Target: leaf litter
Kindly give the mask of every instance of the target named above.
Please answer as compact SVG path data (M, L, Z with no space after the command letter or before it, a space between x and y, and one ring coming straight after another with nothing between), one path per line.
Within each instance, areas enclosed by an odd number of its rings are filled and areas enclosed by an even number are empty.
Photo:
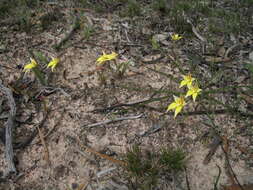
M17 169L23 175L16 180L0 184L7 189L13 188L32 189L45 189L49 188L64 189L70 188L71 184L78 183L78 189L104 188L109 187L131 189L127 181L124 177L124 170L116 164L123 164L122 157L133 144L139 144L145 149L155 152L161 147L180 148L185 149L188 155L187 164L188 183L182 174L176 175L169 180L164 177L159 180L157 189L177 189L190 187L194 189L212 189L217 172L216 164L221 167L221 175L219 179L219 184L223 184L225 189L237 189L241 188L238 184L229 185L229 177L225 171L226 158L221 148L221 143L210 137L200 141L194 140L210 129L199 122L206 119L204 115L181 116L179 120L174 120L173 116L164 114L170 98L148 104L150 109L140 104L125 106L130 102L142 102L153 95L153 90L159 90L164 86L169 87L171 91L176 89L178 84L169 78L147 69L147 64L154 70L171 74L175 80L181 77L178 68L173 64L172 53L165 54L156 50L151 50L150 39L137 28L133 28L138 19L122 19L115 15L109 14L103 14L99 15L92 12L85 14L100 32L89 40L81 40L83 35L70 24L71 36L65 23L59 21L55 24L64 31L66 35L52 26L46 31L35 33L22 33L11 30L5 36L8 49L13 49L0 54L1 69L0 76L6 85L18 80L22 72L21 68L28 62L31 47L36 48L49 58L51 54L60 54L61 61L53 74L49 78L54 88L61 88L66 94L56 91L47 94L40 91L40 87L35 85L36 81L29 75L20 79L23 90L20 85L17 89L20 93L14 95L18 105L17 119L28 118L28 115L34 115L23 124L20 123L14 135L14 139L27 136L24 129L28 130L28 136L37 130L40 135L35 137L38 143L33 143L15 151L18 160ZM230 163L243 188L250 189L252 180L252 170L250 166L245 167L245 163L237 144L249 150L253 142L247 134L244 127L244 122L224 114L215 115L215 121L220 127L220 133L230 140L230 147L229 155ZM103 50L120 52L125 58L134 60L133 72L141 73L141 75L127 75L121 79L116 78L108 73L105 85L101 85L96 70L96 59ZM228 61L230 67L239 64L229 57L231 51L235 51L234 47L229 49L219 48L218 57L207 57L207 66L211 62L215 70L217 63ZM136 120L123 120L117 123L106 122L102 127L86 129L82 126L87 123L91 125L104 121L114 121L115 119L144 114L147 116ZM185 65L188 58L184 53L193 46L194 51L198 50L199 44L192 44L185 39L185 47L178 47L177 53ZM48 102L47 106L52 109L41 129L35 127L40 124L43 107L41 100ZM72 140L76 135L87 151L87 158L80 154L76 149L82 147ZM170 46L169 40L164 36L155 35L162 46ZM191 24L194 35L201 41L207 42L203 35ZM4 155L1 154L0 167L3 172L6 165ZM153 133L147 132L162 121L162 127ZM115 106L109 111L95 113L91 111ZM98 181L95 176L103 171L110 171ZM248 94L241 96L247 103L251 102ZM71 17L67 12L61 11L67 21ZM199 66L207 73L212 73L203 64ZM185 111L194 111L196 105L192 105ZM48 161L49 153L51 166L45 165L44 160ZM142 22L144 28L149 28L149 23ZM57 36L62 33L64 44ZM58 52L52 48L55 44L62 48L56 48ZM164 111L151 110L152 106ZM185 70L189 69L190 65L183 66ZM79 46L71 46L72 41ZM155 55L150 60L148 55ZM211 155L206 162L206 155ZM6 104L4 98L1 106ZM224 62L220 66L226 68ZM114 105L123 105L121 108ZM242 132L236 136L237 131ZM241 69L236 76L240 75ZM209 147L210 142L213 147ZM89 179L86 183L84 179Z

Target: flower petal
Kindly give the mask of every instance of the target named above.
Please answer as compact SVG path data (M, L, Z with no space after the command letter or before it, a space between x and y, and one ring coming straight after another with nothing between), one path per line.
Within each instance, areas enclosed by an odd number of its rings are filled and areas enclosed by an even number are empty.
M107 61L109 61L115 59L117 59L115 58L119 55L117 53L113 52L110 54L106 54L103 50L103 55L99 57L96 61L98 65L102 64Z
M34 59L30 58L30 63L25 65L25 66L23 70L25 73L29 72L29 71L37 66L37 63Z
M195 94L192 94L193 101L195 102L196 98L198 95L198 93L193 93Z
M187 92L186 96L185 97L191 96L194 92L193 93L192 89L189 89Z
M174 102L172 103L168 106L167 111L175 109L177 106L178 105Z
M179 113L180 113L183 107L184 106L178 106L175 110L174 119L178 114Z
M51 67L51 70L54 71L54 69L58 64L60 60L57 58L52 58L52 60L48 63L47 68Z
M179 89L180 88L184 86L187 85L187 81L186 80L182 80L180 84L180 85Z

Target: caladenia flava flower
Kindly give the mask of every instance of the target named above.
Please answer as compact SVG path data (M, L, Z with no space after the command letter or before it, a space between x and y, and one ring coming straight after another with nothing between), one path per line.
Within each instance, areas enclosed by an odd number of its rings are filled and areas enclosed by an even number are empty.
M185 86L186 84L189 89L192 85L193 81L197 80L190 75L192 74L187 74L189 75L182 75L183 79L180 83L179 89L180 88L184 86Z
M183 108L186 104L184 97L185 96L179 96L181 97L174 96L174 102L173 102L168 106L167 111L173 110L175 111L174 118L181 112Z
M53 72L55 68L58 64L60 60L58 59L60 58L52 58L52 60L48 63L47 68L51 67L52 72Z
M29 73L28 72L36 67L37 67L38 64L37 63L34 59L30 58L30 63L26 64L23 70L25 73Z
M177 41L183 38L183 37L178 34L173 34L172 33L171 38L173 41Z
M116 57L119 55L117 53L113 52L111 54L107 54L104 52L103 51L103 55L99 57L96 61L98 65L101 65L107 61L108 61L116 59Z
M45 79L44 75L40 70L38 64L35 60L36 59L30 58L30 63L26 64L23 70L26 74L27 73L30 71L34 71L32 72L34 73L36 77L42 85L47 85L47 83Z
M185 97L192 96L194 103L196 99L196 98L201 92L202 90L197 86L199 85L196 84L189 86L188 91Z

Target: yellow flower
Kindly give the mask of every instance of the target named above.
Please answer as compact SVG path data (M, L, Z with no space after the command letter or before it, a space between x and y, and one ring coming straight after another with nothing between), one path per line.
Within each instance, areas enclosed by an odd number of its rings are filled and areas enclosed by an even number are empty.
M180 85L179 89L180 88L184 86L187 85L188 89L192 84L192 82L196 79L192 77L191 74L187 74L189 75L182 75L183 79L180 84Z
M96 61L98 64L99 65L103 64L104 62L109 61L115 59L117 59L115 58L119 55L117 53L113 52L111 54L107 54L103 52L103 55L99 57Z
M183 37L178 34L175 34L171 35L171 37L173 41L177 41L183 38Z
M24 70L22 70L26 73L29 72L29 71L37 66L37 63L34 59L30 58L30 63L25 65Z
M175 110L174 118L178 115L179 111L180 113L182 109L186 104L186 103L183 96L177 97L178 96L174 96L174 102L169 105L167 109L167 111L171 110Z
M190 86L188 91L185 97L192 96L194 103L196 99L196 98L200 93L202 91L198 86L197 84Z
M54 69L58 64L60 60L57 58L52 58L52 60L48 63L47 67L48 69L50 66L53 73Z

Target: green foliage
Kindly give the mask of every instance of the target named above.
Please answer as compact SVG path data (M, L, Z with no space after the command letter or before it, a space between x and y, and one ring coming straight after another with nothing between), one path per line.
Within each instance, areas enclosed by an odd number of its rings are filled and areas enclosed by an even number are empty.
M117 8L119 4L121 5L125 4L128 0L111 0L95 1L95 2L92 0L77 0L80 4L83 7L95 10L97 12L107 12L108 10L112 11L116 10L117 12L117 9L113 9L112 7L116 6Z
M124 13L125 17L126 16L132 17L137 16L141 14L141 8L140 3L139 3L135 0L128 0L126 7L126 9Z
M224 8L226 2L218 2L210 0L191 0L171 1L169 7L164 0L154 1L155 6L153 6L155 10L163 9L168 10L163 12L169 13L167 15L171 17L172 24L178 33L187 32L190 28L186 26L188 25L185 21L184 15L190 16L193 21L199 25L204 24L202 25L208 24L208 27L211 32L218 33L222 32L223 33L239 32L245 29L250 26L251 22L247 15L250 11L249 4L252 3L252 0L248 0L243 2L237 3L229 1L226 5L226 8ZM205 19L205 23L203 23L203 18L206 17L207 21Z
M136 176L143 176L152 169L151 162L148 160L143 160L142 153L139 147L140 146L134 145L132 148L126 155L127 168L131 175Z
M125 61L127 62L123 62L116 65L116 70L118 77L121 77L119 78L123 77L124 74L128 68L131 63L130 61Z
M160 48L160 46L158 41L153 37L152 36L151 41L152 49L155 50L161 49Z
M181 150L180 149L176 150L163 149L161 153L161 155L160 160L159 160L161 164L165 166L168 170L179 171L183 169L185 165L185 153Z
M180 150L169 150L165 148L161 150L161 155L153 152L147 152L142 151L138 145L135 145L126 153L125 160L127 164L126 168L128 175L139 189L152 189L152 187L156 187L158 180L162 174L170 172L174 173L182 170L185 165L185 153Z
M88 40L93 34L95 30L94 27L88 24L87 23L84 27L83 31L83 35L86 40Z
M29 8L35 7L39 5L39 0L13 0L11 1L7 0L3 0L1 1L0 2L0 16L6 16L15 14L18 11Z
M6 15L9 11L9 10L12 6L11 3L7 3L10 1L6 0L2 0L1 2L0 0L0 16L2 16Z
M153 1L153 9L157 11L160 11L162 13L168 13L169 11L168 1L164 0L157 0Z
M250 73L253 77L253 65L251 64L245 64L245 68L250 71Z
M44 56L42 52L35 50L33 52L35 60L37 60L42 66L46 66L49 61L49 60L45 55Z
M144 157L143 158L143 153L138 145L134 145L130 151L126 154L126 158L127 166L126 168L128 172L129 176L134 178L134 181L138 180L137 184L136 185L140 187L142 189L144 189L151 186L155 186L156 184L159 170L158 169L154 164L154 159L157 157L151 153L150 153Z

